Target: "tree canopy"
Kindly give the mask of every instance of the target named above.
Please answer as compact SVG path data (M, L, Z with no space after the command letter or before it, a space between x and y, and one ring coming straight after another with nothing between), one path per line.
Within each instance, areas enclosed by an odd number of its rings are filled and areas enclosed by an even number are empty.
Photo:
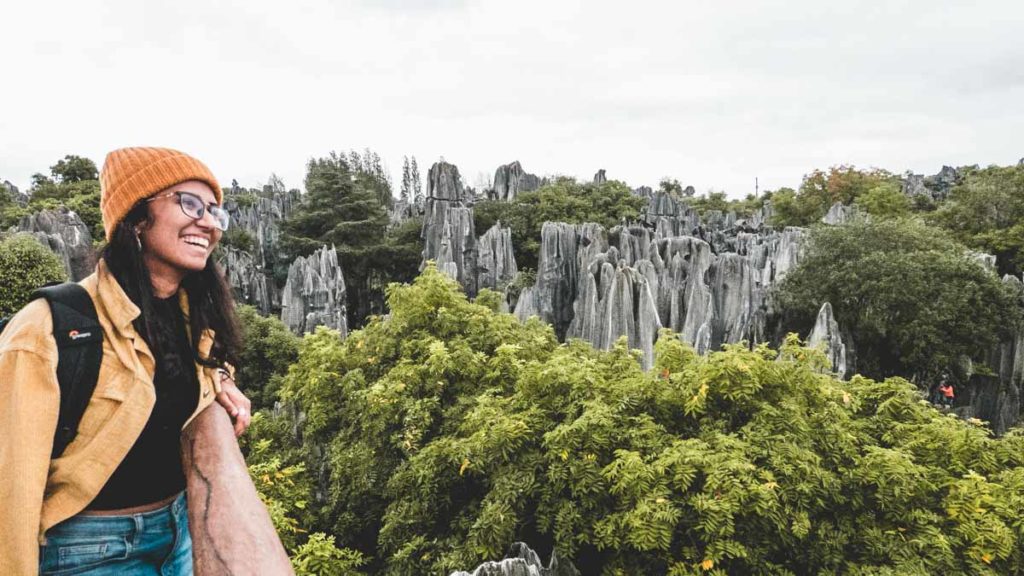
M346 282L349 303L349 326L360 326L367 315L381 312L384 286L390 281L410 281L417 273L422 251L418 227L413 236L410 223L390 230L387 210L391 197L391 188L380 164L379 157L372 153L340 155L334 152L326 156L308 161L303 200L282 225L281 245L287 261L310 254L323 245L336 246Z
M29 234L16 234L0 241L0 286L4 286L0 293L0 318L12 315L29 302L29 297L34 290L50 282L67 281L67 275L63 265L58 257Z
M894 187L899 190L899 178L885 170L878 169L862 170L850 165L837 165L825 171L817 169L806 175L797 191L784 187L771 195L774 212L774 224L778 226L807 226L818 222L836 201L851 206L858 198L870 194L881 186L882 192L874 192L874 196L865 206L872 210L879 206L889 207L891 203L889 197ZM878 197L886 192L890 194L883 199Z
M839 226L821 226L812 230L806 253L797 268L786 277L779 290L780 301L787 315L787 328L806 334L823 302L830 302L839 325L852 335L857 353L857 369L868 376L881 377L898 374L907 376L932 374L954 363L962 355L976 358L994 345L1016 325L1019 312L1015 294L946 234L915 219L877 219L869 221L861 220Z
M494 312L499 300L486 290L472 304L454 282L429 266L412 285L389 287L390 316L376 319L344 340L325 328L305 337L281 390L283 400L301 409L302 420L277 424L278 431L297 426L298 436L278 434L273 441L285 457L278 465L324 471L301 498L317 502L298 514L305 529L322 531L373 573L396 575L442 574L500 557L512 541L523 540L545 555L555 548L586 574L742 574L1015 573L1024 568L1024 435L992 439L982 425L939 414L904 379L838 381L823 372L825 356L788 339L780 354L763 345L752 350L736 346L702 357L666 330L657 341L655 369L646 373L623 343L604 353L578 341L559 345L548 325Z
M95 242L104 238L100 205L100 186L96 165L92 160L74 155L68 155L50 167L50 177L38 173L33 176L33 185L29 191L30 199L28 207L20 212L25 214L64 206L76 213L88 227Z
M948 230L959 240L971 248L996 255L1000 272L1020 276L1024 268L1024 164L1006 167L992 166L982 169L967 168L962 170L966 173L961 184L953 188L948 199L942 203L931 217L932 222Z

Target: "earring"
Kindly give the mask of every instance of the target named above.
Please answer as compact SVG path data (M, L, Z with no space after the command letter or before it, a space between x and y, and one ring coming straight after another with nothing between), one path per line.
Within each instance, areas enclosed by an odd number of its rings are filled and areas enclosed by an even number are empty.
M140 233L137 227L134 231L135 242L138 250L141 252L142 250L142 245L140 237Z

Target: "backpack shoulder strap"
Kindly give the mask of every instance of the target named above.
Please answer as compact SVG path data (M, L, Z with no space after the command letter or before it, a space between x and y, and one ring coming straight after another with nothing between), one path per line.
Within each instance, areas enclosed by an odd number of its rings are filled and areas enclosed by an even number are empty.
M86 290L77 284L69 282L40 288L33 293L33 298L45 298L49 303L53 320L53 331L58 349L57 375L60 389L60 404L57 427L51 458L59 457L77 434L78 426L95 388L102 359L103 334L92 299Z

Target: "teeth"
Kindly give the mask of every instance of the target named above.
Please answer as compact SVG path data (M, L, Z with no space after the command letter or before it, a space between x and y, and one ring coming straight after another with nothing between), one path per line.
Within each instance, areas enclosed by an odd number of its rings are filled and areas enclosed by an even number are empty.
M209 246L209 242L208 239L202 237L190 235L183 238L186 243L187 243L203 247L205 248Z

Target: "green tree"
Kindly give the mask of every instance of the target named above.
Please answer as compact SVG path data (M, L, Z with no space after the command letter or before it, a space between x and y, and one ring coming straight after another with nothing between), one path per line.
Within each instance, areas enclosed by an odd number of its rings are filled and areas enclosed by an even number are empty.
M832 166L826 171L817 169L804 176L798 191L794 192L789 189L781 189L773 195L773 207L775 211L775 224L779 226L808 226L820 220L834 203L839 202L849 205L860 197L881 186L892 185L899 186L898 178L887 171L879 169L861 170L849 165Z
M74 155L67 155L50 168L52 176L56 182L64 184L93 180L98 180L99 173L95 163L90 159Z
M911 200L902 191L900 186L897 182L886 180L856 198L854 204L865 212L876 217L901 217L909 215L913 207Z
M442 574L500 557L511 542L522 539L543 550L556 549L587 574L1009 574L1024 569L1024 497L1024 434L992 439L980 423L948 418L921 401L916 389L900 377L878 382L858 376L845 383L822 373L824 355L788 339L781 351L733 346L702 358L667 330L658 337L655 370L644 372L623 341L605 353L576 340L560 346L549 327L535 320L520 325L512 316L469 301L454 282L429 266L413 285L389 288L390 316L375 319L343 341L326 328L306 337L282 390L282 399L302 407L301 449L308 466L326 466L319 516L311 527L335 538L338 545L372 557L366 571L391 575Z
M929 375L951 364L963 355L977 358L997 343L1016 324L1019 312L1014 296L997 277L986 270L943 233L911 218L850 223L842 226L823 226L813 229L805 255L798 267L787 275L780 288L779 297L787 319L787 328L807 333L822 303L830 302L840 326L852 334L858 358L858 370L871 377Z
M276 399L281 380L287 372L289 366L296 361L298 354L299 338L295 335L277 318L261 316L253 306L239 305L237 310L242 330L243 350L241 355L236 378L241 388L249 397L253 404L253 412L263 407L271 407Z
M937 225L948 230L959 240L971 248L996 255L1000 272L1019 276L1024 270L1024 165L1005 167L992 166L978 170L968 170L963 182L952 190L948 199L931 215L930 220Z
M33 176L33 184L29 191L30 199L26 212L34 212L47 209L54 209L63 206L75 212L88 227L95 242L104 238L100 205L100 186L96 165L89 159L73 155L68 155L49 168L52 178L38 173Z
M0 286L4 286L0 293L0 318L12 315L28 303L31 293L36 289L50 282L67 281L67 276L63 265L58 257L29 234L16 234L0 241Z
M301 202L283 223L281 242L286 262L311 253L323 245L332 245L337 248L348 291L348 324L353 327L360 326L369 314L383 312L383 290L389 281L409 281L417 274L422 246L417 232L412 237L409 222L390 231L387 208L391 193L378 157L371 153L342 155L332 152L328 157L309 160L305 182L306 191Z

